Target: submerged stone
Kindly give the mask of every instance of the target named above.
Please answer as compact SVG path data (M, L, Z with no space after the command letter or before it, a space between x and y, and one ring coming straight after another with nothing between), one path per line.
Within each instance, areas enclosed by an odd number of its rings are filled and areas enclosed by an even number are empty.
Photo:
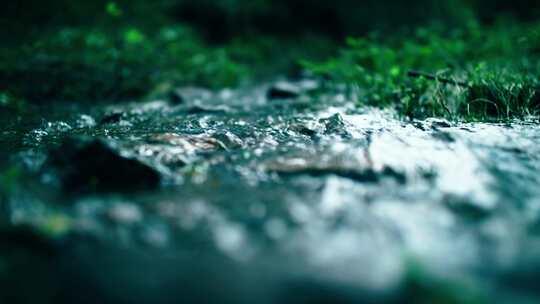
M132 191L158 188L161 178L158 171L136 159L125 156L117 149L113 147L113 143L109 143L102 139L80 138L69 138L56 150L51 152L48 164L55 169L64 190L71 192L101 192Z

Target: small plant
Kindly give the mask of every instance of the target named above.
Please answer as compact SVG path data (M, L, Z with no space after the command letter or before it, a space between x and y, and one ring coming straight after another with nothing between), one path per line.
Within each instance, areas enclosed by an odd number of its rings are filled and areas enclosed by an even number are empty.
M472 83L467 92L466 99L460 110L463 114L477 118L495 117L509 119L507 118L534 115L540 114L540 83L536 76L532 74L528 74L506 70L507 69L494 72L485 69L475 72L472 76Z
M419 29L412 35L400 35L382 38L377 35L356 39L348 38L347 45L337 57L321 63L303 62L304 67L314 74L325 78L336 84L347 84L349 88L354 88L354 95L360 105L385 106L393 106L404 116L414 118L437 116L466 119L507 119L532 115L537 115L540 111L540 87L538 81L539 74L536 53L532 51L538 41L536 34L537 25L481 27L472 20L464 29L444 30L436 27Z

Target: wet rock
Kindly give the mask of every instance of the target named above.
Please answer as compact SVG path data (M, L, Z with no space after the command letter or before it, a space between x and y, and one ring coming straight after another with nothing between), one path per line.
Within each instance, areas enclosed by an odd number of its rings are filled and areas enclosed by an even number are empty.
M301 88L298 86L291 83L285 82L279 82L270 87L267 93L267 97L269 100L284 99L293 99L299 97L301 93Z
M376 183L388 178L392 179L400 184L404 184L407 180L405 174L397 171L390 167L385 166L379 170L372 168L367 164L357 163L353 161L342 160L342 156L335 156L329 160L322 157L313 156L313 157L306 156L305 158L296 158L279 160L266 166L266 170L272 172L276 173L282 176L291 176L306 175L316 177L323 177L333 175L364 183Z
M210 99L213 95L211 91L205 89L193 87L186 87L184 88L180 88L172 90L169 94L169 98L170 102L174 105L184 104L188 102L195 102Z
M72 127L68 124L66 122L58 121L56 122L49 122L45 125L44 130L47 132L58 133L67 132L72 130Z
M142 244L155 248L160 249L158 248L164 249L170 242L170 238L167 226L153 223L148 223L142 227L140 232L138 236Z
M318 81L310 79L306 79L299 82L298 81L298 86L301 87L302 90L307 91L312 91L316 90L320 88L320 84Z
M190 114L211 114L215 113L222 114L230 111L230 108L224 105L221 96L205 89L193 87L186 87L173 90L169 95L169 101L174 106L178 106L180 111Z
M432 131L439 131L440 129L451 128L452 124L448 121L444 119L436 118L430 118L420 121L415 121L411 124L422 131L434 130Z
M456 140L450 133L442 131L436 131L432 133L432 136L436 139L440 140L444 142L452 143L456 141Z
M431 119L427 119L426 122L432 129L449 128L452 126L448 121L444 119L430 118Z
M138 143L128 147L141 158L146 160L154 165L160 165L165 166L160 168L165 168L173 171L184 167L184 166L193 162L203 155L217 151L226 150L227 148L222 142L212 137L204 136L184 135L172 133L163 133L161 134L155 134L148 136L143 139L143 143Z
M235 149L243 147L244 145L243 141L237 136L231 132L229 131L221 131L214 134L213 137L215 139L221 143L228 149Z
M186 111L189 114L224 114L230 111L230 110L227 106L219 105L205 105L200 103L196 103L188 107Z
M327 118L321 119L320 122L321 123L325 126L325 131L323 132L327 135L331 135L333 134L336 135L345 136L349 135L349 134L346 128L346 125L342 117L339 113L337 113Z
M119 112L113 112L115 113L110 113L103 116L99 123L99 125L103 125L110 124L119 123L124 117L125 119L125 113Z
M416 121L417 122L413 122L412 125L417 128L421 130L422 131L427 131L426 126L425 128L424 123Z
M322 177L326 176L333 175L345 178L364 183L375 183L380 181L382 175L379 174L372 169L361 170L357 170L346 168L318 167L307 167L303 168L294 170L286 170L276 171L281 175L287 176L300 175L308 175L314 177Z
M506 152L513 154L520 155L527 155L528 152L525 150L519 147L500 147L500 150Z
M223 143L216 139L211 137L203 136L197 136L183 135L172 133L164 133L150 136L146 139L149 143L158 144L164 144L173 146L182 147L187 152L203 151L207 151L226 148Z
M39 146L41 142L43 142L49 135L49 133L43 130L39 129L35 129L26 134L23 139L23 144L26 146Z
M137 205L126 203L119 203L114 205L108 210L106 216L113 222L119 224L126 225L130 225L135 224L139 222L143 219L143 213Z
M491 214L491 210L488 209L484 206L477 204L473 201L469 200L466 198L453 195L445 195L443 202L447 207L461 218L471 220L477 222L485 219Z
M313 136L317 135L317 130L308 126L306 125L298 124L290 127L290 130L309 137L313 137Z
M325 126L319 122L313 119L294 119L287 125L287 130L309 137L313 137L323 132Z
M164 145L142 144L134 147L134 151L142 158L147 159L154 164L160 164L165 166L166 168L174 170L182 168L191 162L187 156L184 148Z
M435 182L437 177L438 177L437 171L432 168L419 168L418 171L419 176L425 180L430 183L434 183Z
M168 100L169 100L171 104L176 105L182 104L186 101L185 100L181 95L176 94L175 90L168 93Z
M81 115L80 115L76 122L76 127L80 129L87 128L91 128L96 126L96 122L94 118L93 117L88 115L83 114Z
M154 100L143 103L138 104L137 106L130 111L130 114L140 115L141 114L146 114L154 112L159 112L166 111L170 106L168 102L167 101L156 99L158 100Z
M123 155L118 147L101 139L81 138L69 138L56 150L51 152L48 165L55 169L64 190L71 192L106 192L129 191L158 188L161 180L160 174L154 169L138 160Z

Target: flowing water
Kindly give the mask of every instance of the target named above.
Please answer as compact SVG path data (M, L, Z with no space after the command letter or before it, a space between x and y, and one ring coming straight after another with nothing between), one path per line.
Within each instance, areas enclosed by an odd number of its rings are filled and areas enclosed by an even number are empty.
M302 303L416 302L435 303L535 303L540 300L540 151L540 124L524 121L501 123L460 123L437 119L406 121L391 111L357 107L342 94L304 96L288 99L267 99L264 87L213 93L191 88L181 102L157 101L54 109L41 109L23 121L6 114L0 130L3 164L2 224L0 263L1 300L12 302L44 302L133 303L137 302Z

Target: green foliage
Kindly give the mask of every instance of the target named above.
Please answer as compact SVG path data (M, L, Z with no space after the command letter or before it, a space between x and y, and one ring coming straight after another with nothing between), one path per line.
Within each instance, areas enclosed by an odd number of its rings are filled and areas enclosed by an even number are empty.
M335 83L348 84L360 104L383 106L393 105L405 116L414 117L445 116L453 118L484 119L490 118L505 119L520 116L539 114L540 108L539 82L537 77L540 73L537 57L537 50L540 45L538 37L538 24L527 25L503 24L490 28L483 28L471 20L465 28L449 30L436 26L418 29L413 33L404 33L390 37L381 37L375 34L364 38L348 39L346 48L342 49L339 56L323 63L303 62L304 66L316 75L331 79ZM407 73L413 70L425 71L431 77L412 77Z
M24 16L42 16L48 26L25 33L26 23L7 40L13 46L0 49L0 92L9 92L0 97L0 107L19 108L24 104L18 101L84 100L99 101L138 98L176 86L194 85L218 88L237 85L255 77L284 73L297 76L300 68L292 63L303 57L302 65L317 75L332 79L334 83L346 83L361 105L394 106L404 115L411 117L444 116L477 119L514 117L538 113L537 79L540 69L536 59L540 51L540 24L520 24L508 22L485 28L471 16L480 14L473 9L487 4L488 0L431 1L419 0L411 4L396 0L356 2L345 0L335 2L294 0L290 1L247 0L199 1L149 1L103 0L86 2L58 0L54 2L54 9L65 8L65 16L53 18L42 5L29 5ZM324 62L312 61L338 49L335 39L347 33L360 33L373 28L381 29L381 33L348 39L338 56ZM407 74L412 69L435 75L435 80L411 78ZM184 19L193 27L187 27L177 19L182 12L195 13L195 20ZM209 43L202 38L205 31L215 32L219 45ZM425 23L431 20L439 20L431 26L408 31L401 28ZM437 80L442 78L467 82L470 87L450 85ZM4 14L15 16L20 6L11 4ZM319 17L321 13L336 17L322 24ZM411 14L401 14L403 7L411 8Z
M148 32L132 26L113 30L76 28L64 28L52 33L41 39L12 51L5 51L1 54L4 58L4 68L0 74L0 80L9 85L8 89L18 95L33 101L46 100L114 100L138 97L145 95L162 82L171 82L175 85L193 84L211 87L219 87L235 85L246 76L246 66L231 58L230 51L225 48L209 48L190 30L180 26L165 27L156 32Z
M462 115L479 119L483 119L491 117L497 117L508 118L540 114L540 83L536 75L539 74L523 74L523 72L501 69L493 71L483 68L471 73L472 84L465 94L465 101L460 109Z
M142 32L135 28L133 28L126 30L123 35L125 43L129 45L135 45L140 44L146 40L145 36Z
M123 12L122 11L119 7L116 2L108 2L106 6L106 13L113 17L118 17L122 16Z
M33 42L11 50L0 50L1 61L0 82L6 85L6 89L29 101L56 100L81 101L100 101L129 99L164 93L164 88L186 85L204 86L212 89L235 86L255 78L273 76L278 72L294 72L296 58L321 58L322 54L328 54L333 46L327 39L309 36L288 40L265 36L253 36L239 37L224 45L216 46L207 44L192 28L177 24L150 30L130 25L117 27L105 26L94 28L75 27L58 29ZM311 45L306 50L305 45Z

